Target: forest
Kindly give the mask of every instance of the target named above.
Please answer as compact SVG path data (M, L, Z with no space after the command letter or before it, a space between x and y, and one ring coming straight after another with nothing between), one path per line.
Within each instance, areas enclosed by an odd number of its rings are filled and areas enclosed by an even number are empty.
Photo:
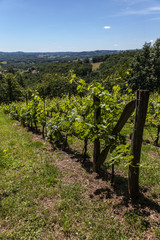
M129 68L131 61L138 51L134 51L128 51L121 53L104 55L100 56L96 56L91 60L88 58L83 58L71 61L62 61L47 63L44 61L41 63L36 63L29 67L27 64L23 67L17 67L15 62L12 59L12 67L8 65L7 69L2 66L0 68L0 77L1 81L0 86L0 102L7 102L18 101L24 99L26 92L33 92L37 90L40 94L41 97L42 93L42 88L45 93L46 97L50 97L61 96L64 94L76 94L76 86L71 87L69 82L73 74L76 74L77 79L83 78L88 84L92 82L103 82L104 88L111 89L113 85L119 83L121 78L123 78L123 81L126 81L125 76L128 68ZM101 62L100 66L97 70L92 70L94 65L98 62Z
M5 239L125 239L159 239L160 235L159 215L160 211L159 199L160 193L159 185L160 177L159 171L160 95L160 38L152 45L146 42L141 50L124 51L113 54L106 54L89 57L84 57L62 61L36 62L30 66L26 65L19 67L14 62L6 68L0 67L0 120L1 128L0 167L2 184L0 195L0 207L2 211L0 238Z
M124 51L110 50L99 50L95 51L91 51L75 52L39 52L35 53L29 52L0 52L0 65L2 65L5 69L13 67L19 68L23 68L30 67L34 65L37 65L45 63L57 62L71 61L76 60L82 58L89 58L107 55L115 54L119 52L123 52Z

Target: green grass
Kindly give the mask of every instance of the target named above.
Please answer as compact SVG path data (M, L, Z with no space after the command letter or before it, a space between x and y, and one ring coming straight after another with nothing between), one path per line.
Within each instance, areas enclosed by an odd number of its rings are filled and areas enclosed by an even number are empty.
M116 212L118 208L119 200L113 199L93 199L89 197L88 188L78 181L70 184L63 182L62 174L53 163L54 156L58 156L59 161L64 158L62 152L52 153L46 150L46 145L39 141L32 141L32 136L24 130L19 127L16 122L10 120L5 115L0 112L0 207L0 239L4 240L31 239L45 240L52 239L56 239L99 240L111 240L143 239L145 234L150 228L154 229L154 236L156 240L160 235L159 229L157 223L146 221L143 215L139 210L127 208L122 210L117 214ZM159 161L158 156L155 151L154 146L148 145L144 145L142 152L142 160L141 181L141 186L144 185L151 189L151 193L157 195L159 190L158 187L159 176L158 165ZM120 165L115 168L121 170L125 176L128 172ZM92 154L89 146L89 154ZM125 129L126 133L130 130Z
M146 187L150 189L150 198L153 195L160 197L160 189L159 185L160 181L160 170L159 172L160 166L160 148L155 146L154 145L154 140L156 136L156 128L146 126L144 130L143 141L141 153L140 168L140 186L142 187ZM71 137L73 138L69 138L69 144L71 148L77 150L81 153L84 145L83 141L78 140L75 136L75 138ZM127 123L120 133L125 136L126 136L127 142L129 144L131 144L130 135L132 133L133 129L133 124L129 123ZM126 163L122 162L121 162L116 165L115 163L115 172L117 171L121 171L124 177L128 178L128 166L125 167ZM93 155L93 144L89 142L88 146L88 150L87 152L89 157L92 159ZM105 166L107 165L108 171L110 172L112 167L108 167L107 163L110 159L110 153L108 156L108 160L106 161Z
M60 174L57 168L53 164L48 155L43 151L38 151L43 147L43 143L35 142L33 143L30 135L25 131L18 128L15 123L10 121L5 115L0 114L0 140L1 144L0 149L0 210L0 239L30 239L30 235L34 239L38 239L40 233L49 223L49 213L43 208L39 202L45 197L49 197L55 195L55 187L60 181Z
M160 197L160 189L159 185L160 181L160 170L159 172L160 166L160 148L155 146L154 145L154 141L156 134L156 129L152 127L145 126L144 130L142 147L141 151L140 168L140 174L139 178L140 182L140 185L142 188L146 187L151 191L148 193L152 198L152 195L157 195L157 197ZM128 140L127 140L131 145L131 140L129 140L129 136L133 129L133 125L127 124L123 130L122 129L122 134L128 136ZM128 177L128 167L124 168L124 164L120 163L116 168L117 170L121 170L123 172L124 176Z

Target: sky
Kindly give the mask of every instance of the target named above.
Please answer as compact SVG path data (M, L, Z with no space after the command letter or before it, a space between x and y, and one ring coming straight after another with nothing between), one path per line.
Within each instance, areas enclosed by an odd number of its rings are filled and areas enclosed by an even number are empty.
M150 42L153 44L160 35L160 0L0 0L0 51L9 52L21 51L28 52L56 52L73 51L112 50L117 50L138 49L142 48L145 42Z

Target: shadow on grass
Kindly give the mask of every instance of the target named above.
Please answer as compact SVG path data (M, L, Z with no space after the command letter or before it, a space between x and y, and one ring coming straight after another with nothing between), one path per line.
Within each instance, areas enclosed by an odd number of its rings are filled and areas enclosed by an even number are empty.
M31 126L27 127L26 125L26 128L28 132L32 132L34 134L41 135L42 134L40 129L36 129L35 127L29 127Z
M93 173L93 163L91 162L91 158L87 155L85 158L84 155L78 151L74 150L73 150L70 148L62 148L63 152L64 150L69 156L70 154L71 159L75 159L77 163L78 161L84 169L89 173L91 173L89 174Z
M148 189L146 188L140 188L140 193L139 198L133 201L131 201L131 200L128 193L128 179L125 177L115 173L114 177L114 181L112 184L112 191L111 189L107 187L103 188L97 188L94 192L94 194L89 197L94 198L94 195L97 196L101 199L105 198L105 199L109 198L111 199L115 193L117 197L120 196L122 197L122 201L116 206L124 206L128 207L131 202L133 208L136 209L144 209L147 207L151 210L153 210L159 213L160 213L160 205L151 199L145 196L144 193L148 191ZM75 150L69 148L63 149L65 148L61 149L66 152L66 153L70 155L71 159L75 159L75 161L80 162L82 167L89 173L91 174L94 172L93 169L93 162L91 162L91 157L87 157L84 161L84 155L79 152ZM112 177L112 174L105 169L103 169L97 174L95 178L97 179L101 179L106 182L111 181Z
M141 209L145 209L147 207L151 210L153 210L159 213L160 213L160 205L151 199L145 196L144 193L149 189L145 188L142 188L138 199L131 201L131 200L128 194L128 179L118 174L114 174L114 181L112 185L112 191L111 189L107 187L103 188L97 188L94 193L95 196L100 196L100 199L107 198L112 198L114 193L118 198L118 196L122 196L122 201L116 207L125 205L124 206L128 207L130 203L131 203L134 208L138 210ZM81 166L90 174L94 173L93 168L93 162L91 162L91 158L88 156L85 157L85 159L83 154L76 150L71 149L69 146L64 143L60 144L57 144L56 147L62 150L68 154L73 159L77 162L81 163ZM96 179L102 179L102 180L107 182L111 180L112 179L112 175L106 170L108 169L103 169L97 174ZM35 131L34 133L35 133L40 136L40 132ZM55 142L53 146L53 144L51 144L54 150L55 147ZM93 194L89 197L94 198ZM146 211L144 210L144 214L146 214ZM33 129L29 129L27 130L32 130L33 133Z
M131 200L128 193L128 179L124 177L117 174L115 174L114 179L114 181L112 185L113 187L113 194L114 192L117 196L122 196L122 200L117 206L117 207L120 206L124 205L124 206L128 207L131 202L133 208L137 210L141 209L141 210L146 208L146 207L150 209L151 210L155 211L158 213L160 213L160 206L158 203L151 199L145 196L144 193L149 190L146 188L140 188L140 191L139 198L135 199L136 200ZM112 194L109 194L108 189L102 188L101 189L97 189L94 194L97 195L99 194L100 196L103 192L103 195L107 198L112 198ZM104 174L107 174L105 173L100 173L98 177L104 179ZM146 211L144 209L144 216Z

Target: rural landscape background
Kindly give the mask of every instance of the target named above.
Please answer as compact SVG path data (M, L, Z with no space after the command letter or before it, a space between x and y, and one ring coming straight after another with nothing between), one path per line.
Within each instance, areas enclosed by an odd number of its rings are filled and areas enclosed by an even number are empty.
M150 43L145 43L142 50L124 51L104 51L73 53L1 53L0 93L1 107L1 147L0 151L1 157L0 163L1 179L1 239L110 239L159 239L159 177L159 91L159 61L160 57L159 38L152 47ZM135 111L130 115L122 130L115 135L115 127L127 104L134 103L137 89L144 89L149 91L150 95L148 106L148 111L145 122L140 162L137 166L140 170L138 189L138 195L129 195L128 188L128 168L132 164L131 145L134 141L131 137L135 123ZM101 146L101 151L110 145L110 152L106 155L107 161L100 160L96 171L95 155L97 140ZM101 110L96 124L95 119L97 108ZM99 103L93 101L95 96L99 98Z
M31 239L82 239L86 240L117 239L121 240L136 239L160 239L160 139L160 51L159 22L160 6L157 0L152 1L145 0L83 1L79 2L62 0L56 1L46 0L45 4L41 1L0 0L0 19L3 23L1 27L0 50L0 225L0 239L4 240Z

